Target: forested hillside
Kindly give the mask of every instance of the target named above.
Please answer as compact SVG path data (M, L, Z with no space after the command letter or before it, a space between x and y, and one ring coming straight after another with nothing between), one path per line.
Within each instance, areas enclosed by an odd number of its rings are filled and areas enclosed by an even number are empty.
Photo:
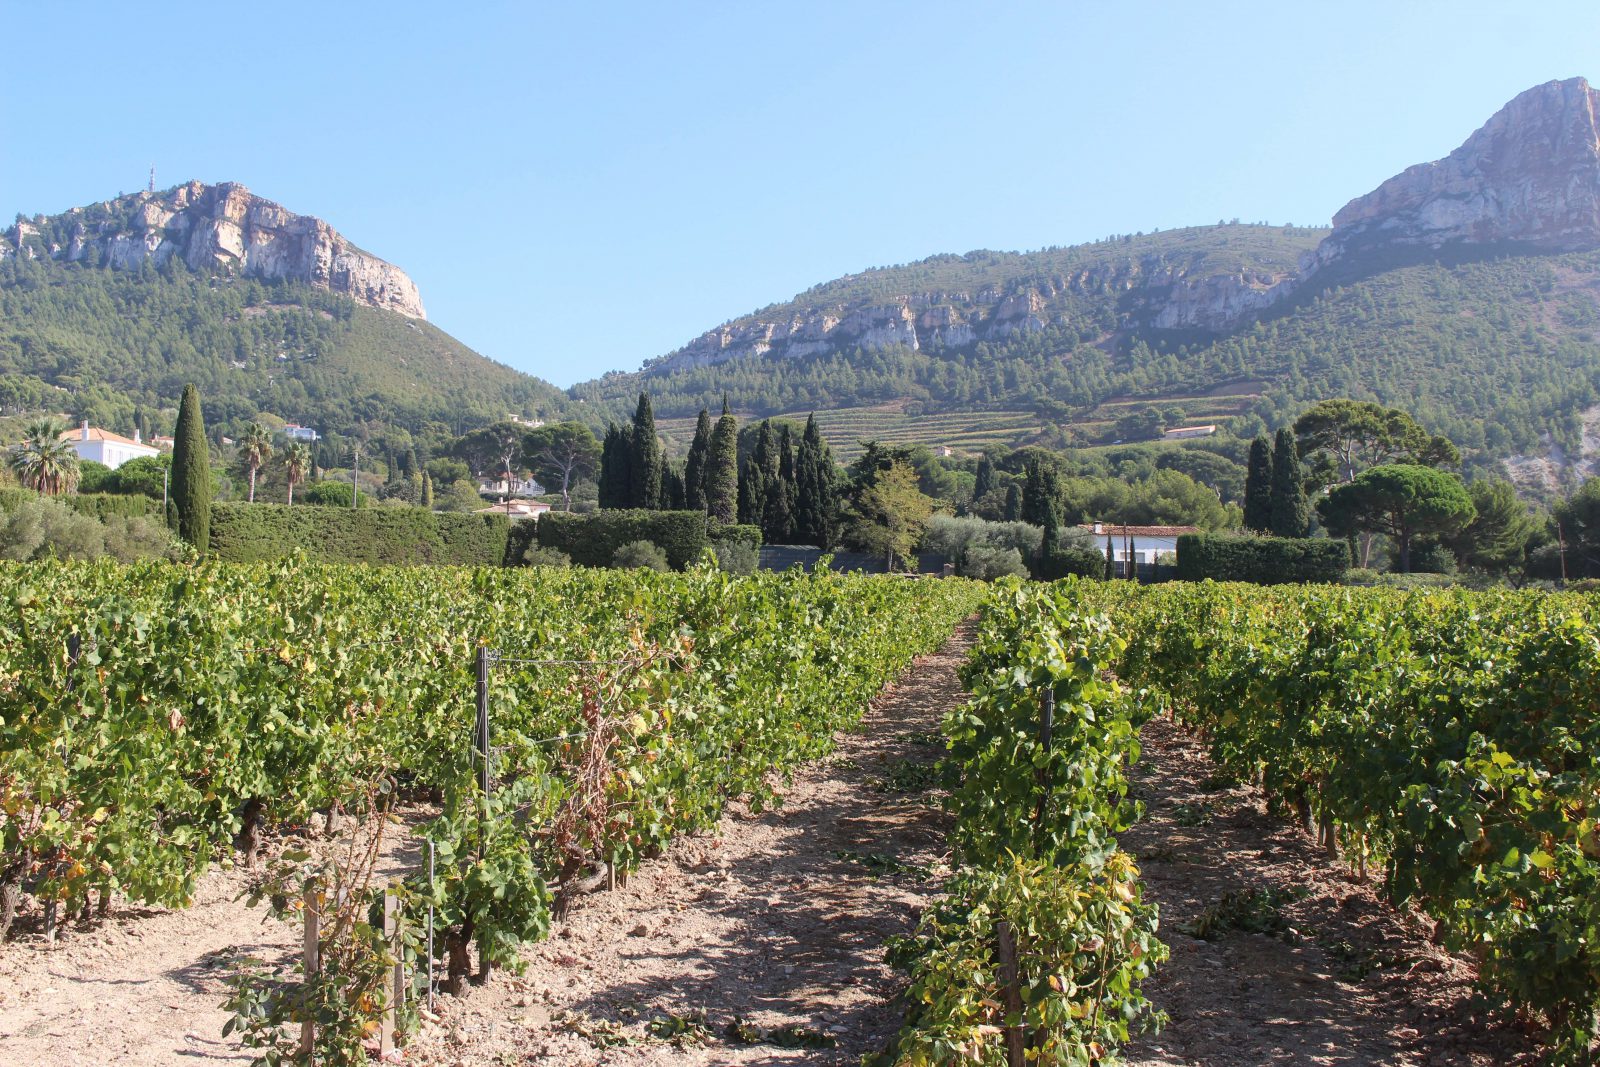
M1469 449L1496 457L1546 448L1545 434L1570 451L1578 446L1578 413L1600 397L1600 252L1555 255L1491 255L1452 264L1435 261L1379 271L1345 285L1309 292L1229 336L1136 327L1134 317L1150 294L1109 284L1094 292L1071 291L1044 329L962 346L891 347L807 356L753 355L721 363L611 377L575 389L573 393L620 409L645 386L664 416L684 416L727 395L736 410L760 414L896 404L911 413L1033 411L1038 438L1061 443L1107 441L1125 436L1117 420L1142 409L1163 411L1167 422L1231 420L1241 433L1286 422L1307 404L1335 395L1367 399L1404 408ZM1261 227L1225 226L1180 232L1191 246L1206 234L1239 254L1285 254ZM952 267L931 262L844 279L833 285L881 295L895 284L940 280L928 273ZM1008 263L1016 286L1038 287L1051 252L984 260L985 271ZM764 318L806 314L809 295ZM1130 240L1133 255L1164 234ZM1284 231L1285 244L1314 231Z
M549 414L565 402L556 388L483 357L429 323L360 305L350 298L297 282L272 282L195 272L178 260L126 270L12 256L0 262L0 414L43 408L77 413L98 425L131 429L136 416L173 408L185 382L194 382L207 397L208 415L220 421L246 419L262 411L325 429L344 429L362 421L393 422L414 427L433 421L454 428L516 412Z

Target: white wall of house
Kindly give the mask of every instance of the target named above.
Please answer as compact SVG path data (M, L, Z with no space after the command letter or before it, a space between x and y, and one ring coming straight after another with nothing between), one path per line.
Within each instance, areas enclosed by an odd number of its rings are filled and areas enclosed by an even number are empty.
M131 459L159 455L160 449L138 441L94 439L86 441L78 431L74 431L70 443L81 460L101 463L114 470Z

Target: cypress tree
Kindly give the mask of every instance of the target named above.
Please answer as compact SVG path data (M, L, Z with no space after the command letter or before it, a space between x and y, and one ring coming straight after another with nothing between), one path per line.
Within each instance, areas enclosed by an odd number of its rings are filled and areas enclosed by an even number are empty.
M641 392L632 425L629 461L629 507L655 510L661 508L661 473L662 451L656 433L651 404L647 394Z
M171 473L171 499L174 503L178 536L203 555L208 550L211 491L210 458L198 391L192 383L183 389L174 437L175 442Z
M1059 481L1054 467L1034 461L1027 465L1021 499L1021 519L1034 525L1044 526L1053 513L1058 527L1060 522Z
M777 463L776 446L770 420L763 420L758 429L756 444L747 458L741 471L739 494L739 522L762 527L764 540L767 536L766 518L768 497L773 493L782 491L777 484Z
M683 474L684 499L683 506L689 510L707 511L706 488L706 469L712 433L712 425L708 411L703 407L699 413L695 433L688 452Z
M738 449L738 430L737 419L729 413L727 402L724 397L722 414L713 430L705 469L705 488L708 512L713 518L729 524L736 520L739 495L739 486L737 457Z
M429 475L425 470L422 475L421 506L428 509L432 509L434 505L433 484L430 473Z
M1115 574L1114 550L1112 537L1108 531L1106 541L1105 558L1104 579L1108 581L1114 579Z
M1271 500L1273 469L1273 450L1271 442L1265 435L1258 435L1251 443L1248 457L1243 508L1243 522L1247 530L1264 533L1271 529Z
M1273 452L1272 474L1269 509L1271 533L1278 537L1304 538L1310 533L1310 506L1306 495L1296 439L1291 430L1285 428L1278 431Z
M832 457L826 442L822 438L813 415L809 418L801 439L795 463L796 497L794 511L794 537L798 543L814 545L826 549L832 545L835 534L835 517L837 513L837 484Z
M1022 494L1019 487L1014 483L1008 487L1005 504L1005 521L1021 521L1023 507L1022 502Z
M601 466L599 481L599 507L604 508L626 508L631 506L631 444L627 430L613 423L608 428L602 445Z
M663 460L661 475L661 510L686 510L686 489L684 475L680 470Z
M775 476L769 484L764 519L764 539L768 543L792 544L794 529L794 511L797 494L795 459L791 430L784 424L777 436L776 463Z
M978 463L973 493L973 503L977 502L995 489L995 468L989 455L984 452Z

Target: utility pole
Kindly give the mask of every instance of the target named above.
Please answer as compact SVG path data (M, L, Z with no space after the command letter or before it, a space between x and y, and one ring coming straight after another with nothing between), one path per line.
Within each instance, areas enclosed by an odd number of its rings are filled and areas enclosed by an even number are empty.
M154 193L155 189L155 167L152 163L150 170L148 188L148 192Z

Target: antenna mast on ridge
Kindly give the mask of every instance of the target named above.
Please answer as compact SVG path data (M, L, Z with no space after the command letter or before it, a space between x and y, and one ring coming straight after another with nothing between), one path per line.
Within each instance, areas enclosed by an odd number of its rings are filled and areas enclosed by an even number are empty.
M152 163L150 170L148 189L148 192L153 193L155 190L155 167Z

